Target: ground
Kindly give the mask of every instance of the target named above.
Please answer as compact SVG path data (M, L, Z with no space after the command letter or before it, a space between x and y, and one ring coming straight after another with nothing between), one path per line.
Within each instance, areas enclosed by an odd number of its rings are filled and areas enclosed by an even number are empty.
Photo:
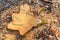
M52 1L38 0L0 0L0 40L60 40L59 36L60 38L60 33L59 35L60 31L60 4L57 2L52 2L53 0ZM19 13L20 11L20 5L24 5L25 4L29 4L27 5L31 6L31 10L29 11L33 12L34 16L37 16L38 22L37 27L34 27L30 30L23 36L19 34L19 31L15 30L8 29L7 26L12 20L12 14L15 13ZM33 20L34 20L34 19L33 18ZM25 31L26 31L26 30L25 29Z

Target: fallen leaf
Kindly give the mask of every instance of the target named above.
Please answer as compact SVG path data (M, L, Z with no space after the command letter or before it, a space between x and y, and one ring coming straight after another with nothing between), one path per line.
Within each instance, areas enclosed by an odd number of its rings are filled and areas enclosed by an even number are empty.
M18 30L19 31L21 35L23 35L28 32L28 31L32 29L32 27L37 25L37 17L33 16L33 14L34 13L30 12L30 6L27 4L23 4L25 5L21 5L20 8L20 12L18 13L13 13L12 16L12 20L14 20L10 23L9 23L7 28L10 29L14 30Z
M57 38L60 34L60 32L59 32L57 27L54 25L50 28L50 30Z
M4 40L17 40L15 35L11 34L5 34L5 36Z

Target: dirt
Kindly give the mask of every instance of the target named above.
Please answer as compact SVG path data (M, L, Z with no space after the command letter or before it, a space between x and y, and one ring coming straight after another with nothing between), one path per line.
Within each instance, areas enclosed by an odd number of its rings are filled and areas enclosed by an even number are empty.
M57 2L51 2L55 0L49 1L51 0L0 0L0 40L60 40L60 4ZM25 5L23 4L27 4L31 6L31 10L29 11L33 12L34 16L37 16L38 20L38 22L37 27L34 27L30 30L23 36L19 34L19 31L15 30L11 30L7 28L7 26L12 20L12 14L15 13L19 13L20 11L20 5ZM52 31L53 29L53 33ZM34 20L34 19L33 18L33 20ZM51 28L52 28L52 29L51 30ZM55 28L55 29L54 30L54 28ZM25 29L25 31L26 31L26 30Z

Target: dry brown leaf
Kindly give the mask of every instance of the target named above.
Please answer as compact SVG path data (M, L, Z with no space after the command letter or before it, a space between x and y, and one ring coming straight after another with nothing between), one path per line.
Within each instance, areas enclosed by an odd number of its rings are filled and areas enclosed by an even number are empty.
M21 35L23 35L27 32L32 29L32 27L37 25L37 19L34 15L33 17L33 13L30 12L30 6L27 4L23 4L25 5L21 5L20 8L20 13L16 13L12 14L12 19L13 21L12 22L8 24L8 29L17 30L19 31Z
M54 25L50 28L50 31L55 35L56 35L57 38L60 34L57 27Z
M5 34L5 36L4 40L16 40L16 36L12 34Z

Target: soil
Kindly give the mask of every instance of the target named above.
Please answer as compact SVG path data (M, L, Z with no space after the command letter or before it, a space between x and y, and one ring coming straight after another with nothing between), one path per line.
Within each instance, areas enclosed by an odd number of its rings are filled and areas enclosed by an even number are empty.
M60 34L59 33L60 33L60 3L57 2L52 2L53 0L50 1L50 0L0 0L0 40L60 40ZM18 31L15 31L15 30L11 30L7 28L7 26L12 21L12 15L15 12L16 14L18 12L21 10L19 9L20 5L24 5L24 4L27 4L31 6L31 8L34 8L31 10L34 13L34 15L36 15L38 19L38 24L37 27L34 27L28 32L24 36L21 36ZM59 36L57 36L57 33ZM51 28L52 27L52 29ZM52 30L54 30L52 31ZM33 10L34 9L34 10ZM33 19L34 20L34 19Z

